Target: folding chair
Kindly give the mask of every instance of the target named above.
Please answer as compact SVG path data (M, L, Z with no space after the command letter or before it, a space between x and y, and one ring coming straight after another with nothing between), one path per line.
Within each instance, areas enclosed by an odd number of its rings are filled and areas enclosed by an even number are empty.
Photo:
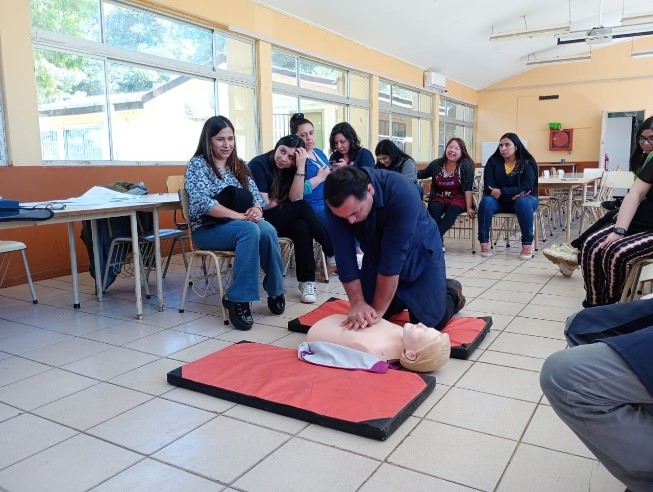
M33 304L38 304L38 302L27 259L25 249L26 251L26 246L24 243L16 241L8 241L0 240L0 255L5 255L0 262L0 273L2 274L0 278L0 285L2 284L8 270L12 254L15 251L20 251L22 258L24 268L29 286Z

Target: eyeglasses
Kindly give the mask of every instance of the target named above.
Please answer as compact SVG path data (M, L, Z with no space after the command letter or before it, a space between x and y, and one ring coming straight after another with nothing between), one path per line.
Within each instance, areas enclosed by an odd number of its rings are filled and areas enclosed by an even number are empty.
M45 203L39 203L29 208L35 209L58 210L63 210L66 208L66 204L62 202L49 202Z
M294 113L290 120L291 122L304 119L304 114L302 113Z
M640 136L637 140L639 144L648 143L649 145L653 145L653 135L652 135L648 137Z

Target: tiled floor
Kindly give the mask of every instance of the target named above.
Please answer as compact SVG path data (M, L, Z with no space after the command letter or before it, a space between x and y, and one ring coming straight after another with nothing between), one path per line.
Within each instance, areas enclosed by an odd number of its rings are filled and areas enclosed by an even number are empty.
M540 253L528 261L518 260L518 247L500 248L490 260L470 253L468 240L447 240L447 275L461 280L468 302L461 315L493 315L493 329L470 360L451 360L436 373L437 389L386 442L378 442L177 388L166 383L166 372L243 339L295 349L304 336L287 332L287 320L314 308L300 303L292 271L287 278L288 306L283 316L271 316L264 303L254 305L256 324L250 332L233 331L223 324L217 295L201 300L191 297L184 314L177 313L183 280L183 269L178 259L165 282L167 311L158 314L153 301L147 301L144 320L135 321L130 280L121 280L109 289L105 302L96 303L91 276L82 275L82 310L72 311L69 277L38 282L39 305L32 306L26 285L0 290L0 488L12 491L243 490L285 490L564 491L621 491L625 488L609 475L550 409L540 391L538 379L542 362L550 353L564 348L563 325L567 316L580 308L583 291L580 273L565 279ZM319 284L319 301L345 293L335 276L329 284Z

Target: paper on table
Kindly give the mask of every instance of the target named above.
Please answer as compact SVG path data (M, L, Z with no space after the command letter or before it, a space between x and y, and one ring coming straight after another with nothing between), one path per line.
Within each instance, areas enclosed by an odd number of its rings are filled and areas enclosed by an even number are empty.
M94 186L79 197L75 197L62 201L67 204L74 206L89 206L102 205L111 202L131 201L137 198L137 196L119 192L100 186Z

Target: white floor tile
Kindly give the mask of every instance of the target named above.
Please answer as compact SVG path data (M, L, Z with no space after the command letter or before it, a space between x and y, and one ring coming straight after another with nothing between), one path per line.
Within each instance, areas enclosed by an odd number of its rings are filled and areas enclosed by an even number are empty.
M409 490L412 492L470 492L474 489L457 484L453 482L447 481L421 473L394 465L383 463L373 475L360 489L361 492L394 492L404 490Z

